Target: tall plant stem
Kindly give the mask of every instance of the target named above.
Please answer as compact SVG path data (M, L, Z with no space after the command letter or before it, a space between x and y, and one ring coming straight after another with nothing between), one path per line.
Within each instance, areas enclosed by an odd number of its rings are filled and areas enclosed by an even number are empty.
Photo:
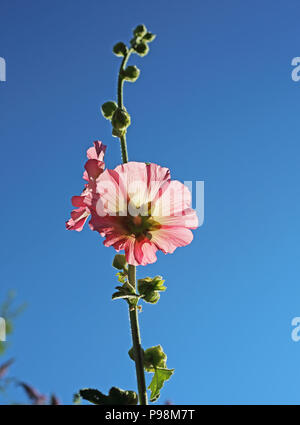
M118 105L119 109L124 107L123 100L123 89L124 81L123 72L125 68L130 56L133 51L133 49L129 49L127 53L124 57L121 64L119 72L118 81L117 96L118 94ZM127 163L128 161L127 142L126 141L126 133L124 133L124 135L120 137L121 150L122 158L123 163Z
M145 378L144 369L143 352L141 344L141 340L139 326L137 305L130 304L129 307L129 313L131 329L133 345L133 350L135 362L138 388L139 398L139 403L142 405L147 405L147 396ZM128 270L129 281L132 286L136 288L136 267L132 265L129 265Z
M142 405L147 405L147 397L144 368L143 353L141 344L141 340L138 317L138 309L136 304L129 303L129 314L132 338L135 364L136 368L137 386L138 386L139 402ZM123 72L133 49L129 49L126 56L123 59L120 68L118 79L118 107L122 108L124 107L123 100L123 85L124 83ZM122 159L123 163L127 163L128 161L127 143L126 138L126 133L120 137ZM136 266L130 265L128 267L128 276L129 282L133 288L136 288Z

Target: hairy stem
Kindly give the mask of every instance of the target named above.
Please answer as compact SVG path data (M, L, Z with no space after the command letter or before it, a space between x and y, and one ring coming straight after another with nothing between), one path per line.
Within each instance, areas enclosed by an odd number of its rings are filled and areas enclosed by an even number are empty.
M137 380L139 399L139 403L142 405L147 405L147 396L145 379L143 355L143 350L142 350L138 316L138 309L136 304L129 303L129 313L132 338ZM123 85L124 83L123 72L133 49L129 49L126 56L123 59L120 68L118 79L118 87L117 91L118 97L118 107L122 108L124 107L123 100ZM122 159L123 163L128 163L128 154L127 150L126 133L120 139ZM128 265L128 278L131 286L136 289L136 267L132 265Z
M131 328L132 337L133 345L133 350L135 362L136 370L137 382L138 386L139 400L140 405L147 405L147 398L145 378L144 369L143 352L141 344L141 340L139 326L137 305L130 304L129 307L129 312ZM132 286L136 288L136 267L132 265L129 265L129 281Z
M123 100L123 87L124 83L123 72L130 56L133 51L133 49L129 49L127 53L124 57L121 64L119 72L118 81L118 87L117 91L118 99L118 105L119 109L124 107ZM121 151L123 164L128 162L128 154L127 149L126 134L124 134L124 135L120 137Z

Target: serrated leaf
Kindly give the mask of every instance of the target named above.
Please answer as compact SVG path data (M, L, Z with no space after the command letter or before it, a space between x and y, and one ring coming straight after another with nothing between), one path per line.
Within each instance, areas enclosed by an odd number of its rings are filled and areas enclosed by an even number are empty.
M173 373L174 373L174 369L172 369L156 368L155 371L154 375L150 384L147 388L151 390L150 401L154 402L159 398L160 394L160 390L161 390L163 386L165 381L169 380Z

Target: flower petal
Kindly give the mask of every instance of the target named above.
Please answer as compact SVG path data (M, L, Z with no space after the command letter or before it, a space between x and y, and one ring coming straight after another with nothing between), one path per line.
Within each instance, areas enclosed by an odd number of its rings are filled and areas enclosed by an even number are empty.
M171 227L169 228L162 228L158 230L151 232L152 237L151 241L156 245L158 249L162 250L165 253L173 253L177 247L187 246L193 239L193 234L190 229L179 227Z

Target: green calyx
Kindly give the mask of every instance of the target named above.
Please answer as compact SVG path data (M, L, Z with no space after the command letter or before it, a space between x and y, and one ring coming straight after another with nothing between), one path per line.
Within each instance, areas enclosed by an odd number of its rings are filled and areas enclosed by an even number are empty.
M153 278L147 277L143 279L139 279L138 282L137 288L139 293L143 299L145 301L153 304L157 303L160 298L160 293L158 293L166 290L166 287L164 285L164 281L161 276L156 276Z
M116 110L118 106L117 106L116 102L112 101L107 101L109 102L106 102L102 105L101 110L104 117L105 118L109 120L111 120L113 115Z
M126 81L135 82L138 78L140 74L140 70L135 66L128 66L123 72L123 77Z
M128 49L126 45L122 42L119 42L115 44L113 48L113 53L117 56L126 56L128 52Z

